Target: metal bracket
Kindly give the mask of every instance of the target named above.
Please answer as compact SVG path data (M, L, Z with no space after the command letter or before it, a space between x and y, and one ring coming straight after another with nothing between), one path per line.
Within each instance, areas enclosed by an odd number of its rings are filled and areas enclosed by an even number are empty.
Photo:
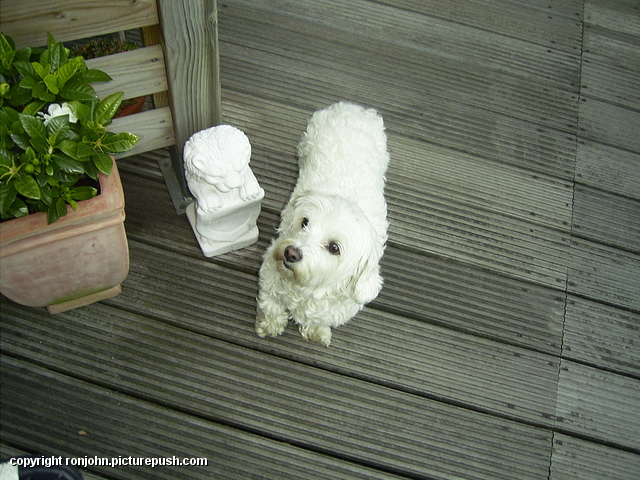
M195 202L188 189L184 172L182 157L177 151L176 146L169 147L170 157L159 159L158 163L162 173L177 214L181 215L186 213L186 209L188 205Z

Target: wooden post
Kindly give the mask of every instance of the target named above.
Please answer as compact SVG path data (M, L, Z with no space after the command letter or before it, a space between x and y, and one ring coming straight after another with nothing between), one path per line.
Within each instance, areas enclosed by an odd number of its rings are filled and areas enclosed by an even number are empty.
M182 161L183 146L193 133L221 123L221 99L219 73L217 6L216 0L157 0L163 35L166 67L169 86L169 99L173 116L176 145L171 164L184 198L190 197L186 183Z

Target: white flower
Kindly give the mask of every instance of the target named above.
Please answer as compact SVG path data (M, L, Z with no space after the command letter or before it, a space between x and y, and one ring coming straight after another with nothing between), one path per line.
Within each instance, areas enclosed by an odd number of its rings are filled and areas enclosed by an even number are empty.
M44 121L45 127L51 119L59 116L68 115L69 117L69 122L76 123L78 119L73 113L69 107L68 103L65 102L61 105L54 103L48 106L48 114L42 112L38 113L44 118Z

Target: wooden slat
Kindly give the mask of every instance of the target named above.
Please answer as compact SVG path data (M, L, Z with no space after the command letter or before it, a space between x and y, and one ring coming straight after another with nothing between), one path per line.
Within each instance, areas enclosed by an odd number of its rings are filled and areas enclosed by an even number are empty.
M636 480L640 471L640 459L639 455L592 443L561 434L555 434L551 467L549 480Z
M640 380L602 371L566 360L562 360L558 388L558 404L557 408L558 426L562 431L598 439L613 445L620 445L636 451L640 450Z
M133 2L125 0L61 0L2 0L0 8L3 34L13 37L17 48L32 46L46 45L48 32L52 33L57 41L66 41L90 37L159 23L155 0L138 0Z
M293 325L284 337L268 342L257 338L253 331L255 305L228 310L241 291L254 291L256 280L254 276L239 275L211 266L213 276L199 274L203 288L187 287L189 273L202 271L202 260L186 259L176 263L162 252L140 248L135 243L132 248L133 266L123 294L112 302L117 306L138 305L145 300L156 305L156 315L183 328L189 328L258 350L277 351L279 355L358 378L368 378L392 387L425 395L437 391L439 396L457 404L465 404L486 411L495 411L509 417L523 418L539 424L548 424L552 415L554 391L557 377L557 362L549 355L532 353L518 347L511 347L410 319L376 311L374 306L387 303L388 299L383 299L361 314L348 325L336 331L332 346L328 352L304 343ZM465 315L479 323L486 320L465 310L467 306L460 301L455 307L447 303L448 298L434 298L426 315L435 316L446 310L451 324ZM208 301L211 309L228 312L211 326L209 313L196 311L192 306L188 323L184 323L178 311L187 309L189 304L204 304L213 288L219 298ZM171 284L152 280L166 277L169 271L174 271ZM507 313L497 311L501 306L492 306L494 316L503 320ZM512 305L515 311L509 313L515 318L522 305L516 304L514 298ZM228 288L218 287L216 277L223 278ZM181 263L189 268L185 274L177 274ZM505 322L504 328L508 331L513 326ZM478 365L486 366L478 373ZM522 303L528 300L524 293Z
M560 353L564 303L564 293L511 279L467 265L406 250L396 245L389 245L383 260L383 273L388 281L374 306L426 322L433 322L475 334L554 354ZM177 220L172 217L172 208L163 183L146 181L143 188L137 170L127 174L126 161L120 167L127 197L127 230L130 237L176 252L199 258L201 253L186 219ZM255 245L236 253L221 257L217 261L226 262L255 275L261 262L261 256L275 234L280 213L264 207L259 221L260 241ZM262 186L266 185L262 170L255 169ZM428 308L424 307L427 298Z
M221 12L222 24L221 36L223 68L221 72L225 87L234 92L251 92L255 95L314 110L339 99L348 99L378 108L386 117L388 128L447 147L468 151L490 158L569 178L573 171L575 145L570 136L535 124L531 120L565 130L575 131L577 96L558 90L546 89L537 93L541 82L528 82L479 62L469 73L468 62L440 52L418 52L415 66L398 61L404 54L400 46L378 42L350 33L348 48L334 36L326 34L328 28L312 25L305 26L303 20L294 19L292 30L283 32L280 19L275 15L269 16L260 11L233 10L232 6ZM305 28L314 34L313 53L297 53L302 41L300 30ZM510 93L503 90L497 95L494 90L498 77L500 86L511 85L514 90ZM391 64L388 74L380 75L379 63ZM348 64L351 68L335 70L335 62ZM225 91L225 100L232 94Z
M638 3L633 0L609 0L605 1L589 0L585 0L585 24L600 26L610 30L638 37L640 36L640 20Z
M600 144L592 141L581 139L577 144L576 167L576 182L634 199L640 201L640 154L630 152L613 147Z
M175 144L172 115L169 107L163 107L115 119L107 129L114 132L130 132L140 136L140 140L136 146L130 151L118 156L118 158L123 158L147 151L165 147Z
M637 332L640 324L640 314L597 303L573 296L569 296L567 303L563 339L563 356L569 359L617 372L640 377L640 337Z
M126 52L93 59L87 61L87 67L103 70L113 78L111 82L95 84L94 88L100 98L118 91L123 91L126 99L166 91L168 87L162 48L159 44L154 46L137 49Z
M478 413L325 371L233 345L96 304L83 310L64 313L53 322L34 325L30 314L11 308L12 314L6 314L1 326L6 351L40 362L46 361L51 367L123 392L192 413L209 421L231 425L255 432L268 432L269 437L344 458L356 458L370 466L407 475L445 478L453 474L489 478L543 478L548 470L551 435L549 431ZM29 333L25 336L16 335L16 330ZM218 310L213 319L226 313Z
M640 253L640 201L634 200L593 189L588 187L578 186L575 191L573 219L573 234L582 237L605 244L621 248L636 253Z
M250 478L256 476L265 479L308 479L310 469L321 478L337 480L376 479L395 479L399 477L319 454L192 416L115 392L108 392L102 388L7 357L2 357L3 389L10 389L11 394L2 394L2 424L4 441L18 441L30 447L37 453L73 458L80 457L116 459L120 457L149 458L205 458L209 463L205 466L169 466L159 467L141 466L95 467L91 469L114 479L166 479L187 478L195 480ZM47 386L47 398L40 396L43 384ZM98 479L94 476L83 473L86 480ZM86 433L80 437L79 429Z
M568 292L628 309L640 310L640 291L638 287L640 283L640 256L635 254L595 243L585 239L574 238L572 242L568 278Z
M427 51L437 48L444 54L453 56L469 62L487 65L496 70L527 78L538 78L548 84L557 82L565 84L567 78L577 79L578 69L577 56L551 51L543 47L493 33L455 24L455 35L451 35L454 25L450 22L405 11L363 0L351 1L347 10L339 0L324 0L291 4L281 0L265 3L254 0L241 0L232 2L247 8L279 13L285 17L306 20L310 19L330 29L357 34L367 38L383 38L415 51Z
M334 37L328 37L326 28L310 25L303 20L290 20L284 27L276 14L269 16L264 13L227 8L222 18L225 23L223 39L231 43L273 54L264 59L272 64L282 65L284 69L293 62L313 62L313 67L321 71L333 70L336 63L349 64L349 71L354 77L353 82L371 82L371 78L377 79L367 93L371 95L386 90L387 100L394 96L400 98L444 97L455 101L565 130L571 125L575 125L577 106L577 90L571 91L551 89L537 81L527 81L480 63L470 70L465 62L437 51L415 52L410 64L403 58L404 46L342 32L339 44ZM311 45L303 40L312 37ZM381 71L379 64L385 64L385 69ZM496 85L500 85L500 91L496 93ZM286 63L279 58L286 57Z
M581 30L582 2L575 0L555 4L546 2L529 2L525 4L504 0L488 2L473 0L427 0L385 0L385 4L425 15L437 17L513 37L539 44L573 53L580 48Z
M580 103L580 119L579 124L581 137L616 147L636 153L640 153L640 137L637 132L640 127L640 111L633 110L617 105L590 98L583 97Z

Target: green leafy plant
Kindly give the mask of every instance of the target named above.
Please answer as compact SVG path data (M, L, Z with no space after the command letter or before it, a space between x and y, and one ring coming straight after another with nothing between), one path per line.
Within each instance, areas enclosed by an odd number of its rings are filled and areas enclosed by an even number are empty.
M34 212L46 212L49 224L66 214L68 204L75 210L79 201L92 198L98 194L96 181L100 172L107 175L111 173L112 161L110 155L126 152L134 147L139 139L132 133L113 133L106 130L123 99L123 92L114 93L100 100L90 84L112 80L107 74L99 70L88 69L82 56L70 56L70 51L49 34L47 49L24 48L16 51L12 40L0 33L0 217L4 220L27 215Z
M82 56L85 60L133 50L138 48L138 45L132 42L105 37L101 37L99 38L93 39L81 45L76 46L71 49L71 54Z

